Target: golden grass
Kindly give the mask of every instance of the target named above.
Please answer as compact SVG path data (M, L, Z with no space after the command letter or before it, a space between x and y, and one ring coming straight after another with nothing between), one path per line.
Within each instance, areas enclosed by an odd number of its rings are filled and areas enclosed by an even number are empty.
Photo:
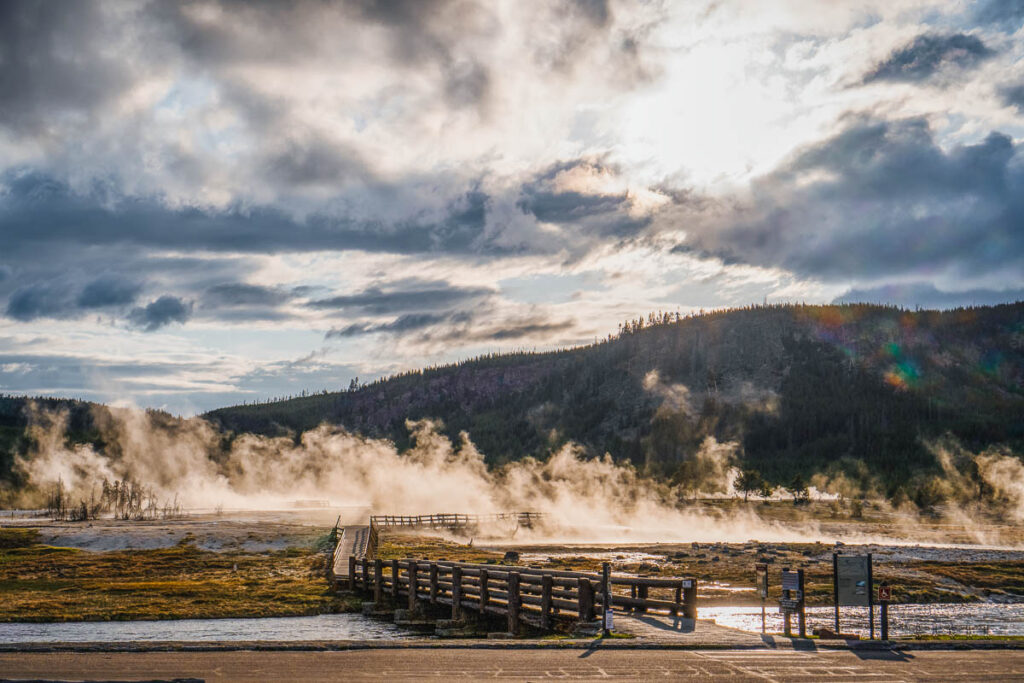
M100 552L9 542L19 530L5 529L0 541L5 547L0 548L0 621L54 621L291 616L350 610L356 607L330 594L325 576L326 556L311 549L292 549L264 554L239 552L214 553L184 543L170 548Z

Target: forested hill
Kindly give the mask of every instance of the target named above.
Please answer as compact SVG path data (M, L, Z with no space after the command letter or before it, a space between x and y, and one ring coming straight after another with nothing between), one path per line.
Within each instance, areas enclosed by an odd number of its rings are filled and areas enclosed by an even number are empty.
M672 476L696 451L706 436L739 441L743 460L777 482L831 468L856 476L878 476L891 492L916 471L933 469L936 463L922 441L950 432L971 449L1005 443L1021 453L1024 435L1024 304L1017 304L946 311L911 311L872 305L752 307L687 317L655 316L628 324L616 337L592 346L552 353L499 355L397 376L353 390L215 410L206 416L229 431L293 435L327 421L369 436L392 438L401 448L408 444L407 419L438 418L451 436L466 430L490 462L499 463L529 455L542 456L570 439L592 451L630 460L649 474Z

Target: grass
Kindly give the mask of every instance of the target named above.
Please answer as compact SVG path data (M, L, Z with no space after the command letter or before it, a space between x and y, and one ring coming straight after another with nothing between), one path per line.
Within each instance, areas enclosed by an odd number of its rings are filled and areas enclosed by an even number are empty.
M218 552L203 551L186 542L170 548L103 552L92 552L37 544L31 530L1 529L0 540L0 621L71 621L282 616L309 615L359 609L353 600L341 600L328 592L325 577L325 555L310 548L294 548L270 553Z

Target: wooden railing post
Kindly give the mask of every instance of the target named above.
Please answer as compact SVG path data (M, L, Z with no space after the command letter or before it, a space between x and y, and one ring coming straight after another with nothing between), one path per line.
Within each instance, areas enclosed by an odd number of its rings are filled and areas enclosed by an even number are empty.
M348 579L349 589L350 590L354 591L356 587L356 582L357 578L356 573L356 558L353 556L349 556L349 569L348 573L349 575Z
M553 577L549 574L542 575L542 585L540 625L543 630L547 630L551 628L551 609L553 582Z
M630 584L630 597L634 600L638 598L638 588L636 584ZM630 608L630 611L635 612L639 612L640 610L638 606L634 605Z
M593 587L589 579L580 577L578 580L578 616L580 621L592 621L595 615L594 602L594 592Z
M396 607L399 603L398 602L400 596L399 592L400 588L399 573L399 562L396 558L391 561L392 575L392 598Z
M683 617L691 619L697 619L697 583L696 579L687 579L682 582L682 586L684 594L683 605Z
M408 578L408 609L411 614L417 611L417 580L418 568L415 560L410 560L407 568Z
M462 568L458 566L452 566L452 612L451 617L453 621L461 619L462 608L461 604L462 598Z
M374 559L374 574L373 591L374 601L379 607L383 602L383 561L379 559Z
M431 562L429 569L430 593L429 601L432 605L437 603L439 587L438 584L438 567L436 562Z
M489 599L488 574L488 570L481 568L479 576L480 581L479 604L480 613L484 615Z
M648 598L649 591L649 587L646 585L640 585L638 588L638 595L639 599L644 600ZM646 613L648 610L647 604L644 604L639 607L638 611L641 613Z
M370 586L369 579L369 560L365 557L363 557L361 563L362 572L361 581L361 586L364 592L369 590Z
M508 633L518 635L520 628L520 573L511 571L508 575L508 601L507 605Z
M683 580L681 580L679 585L674 590L674 604L670 611L670 616L678 616L681 605L682 599L682 586Z

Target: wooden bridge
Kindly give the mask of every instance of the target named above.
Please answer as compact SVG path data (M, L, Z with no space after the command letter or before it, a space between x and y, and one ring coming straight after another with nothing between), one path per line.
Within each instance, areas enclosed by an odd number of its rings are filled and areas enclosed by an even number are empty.
M404 598L409 615L421 614L426 606L450 607L451 620L460 621L466 612L505 617L509 634L519 634L524 623L543 630L552 630L558 622L591 623L610 606L615 610L634 613L661 612L690 619L697 619L697 581L691 578L661 578L639 577L611 574L609 563L604 563L602 574L551 570L514 566L406 559L386 561L364 558L360 560L350 556L347 580L349 589L371 595L376 606L384 606L386 597L396 606L401 606ZM662 595L652 598L651 591Z
M359 561L376 557L380 529L399 530L412 530L421 529L446 530L455 533L475 532L482 527L501 525L514 532L520 528L531 528L542 519L542 513L532 512L508 512L481 515L453 513L442 513L410 516L394 515L371 515L368 525L358 525L340 526L340 516L332 532L335 542L329 574L332 582L344 581L348 577L350 558Z
M543 514L538 512L505 512L481 515L454 513L442 513L410 516L392 515L375 515L370 517L370 525L382 528L430 529L442 529L457 532L489 526L499 525L515 528L531 528L543 518Z

